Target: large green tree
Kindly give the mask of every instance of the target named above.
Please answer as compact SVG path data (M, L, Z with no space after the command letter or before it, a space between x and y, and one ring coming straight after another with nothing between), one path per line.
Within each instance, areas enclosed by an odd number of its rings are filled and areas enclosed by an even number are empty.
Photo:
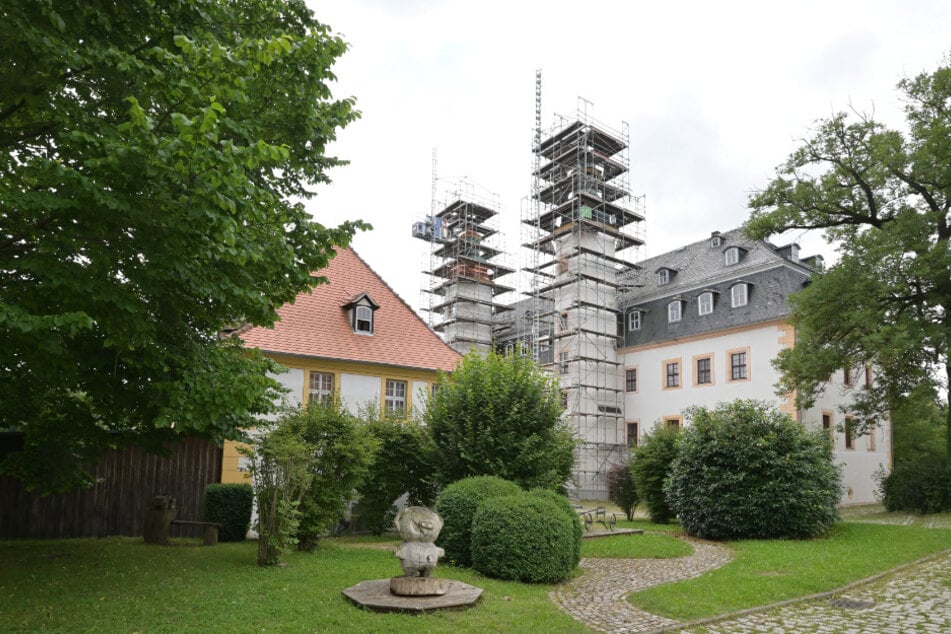
M796 346L781 353L776 364L783 373L782 389L795 392L800 406L810 406L827 385L827 379L837 368L873 365L878 371L876 383L868 389L855 390L853 408L865 429L897 405L919 385L933 383L951 386L951 242L951 59L936 70L898 83L905 101L906 130L893 130L870 117L839 114L819 122L813 134L777 170L777 177L762 191L751 196L752 214L746 225L748 234L759 239L788 229L819 229L838 246L840 259L792 299L792 321L798 330ZM946 424L951 430L951 409Z
M199 433L215 439L231 437L269 407L277 385L266 377L267 360L218 335L232 324L272 325L277 307L321 281L310 273L326 265L335 245L346 245L361 222L327 228L310 218L301 201L313 195L310 185L327 181L326 170L341 162L324 151L339 130L358 116L352 99L334 99L331 66L347 45L315 19L302 0L131 0L120 2L40 0L0 5L0 428L24 431L24 447L0 461L0 470L49 491L73 488L89 480L78 467L106 447L134 443L153 448L180 433Z
M502 355L490 351L485 357L473 350L463 358L451 375L441 376L437 389L429 401L425 415L434 443L437 478L444 485L469 476L491 475L515 482L524 488L539 487L558 490L568 481L573 463L575 439L561 416L563 412L558 388L554 378L540 369L530 358L514 354Z

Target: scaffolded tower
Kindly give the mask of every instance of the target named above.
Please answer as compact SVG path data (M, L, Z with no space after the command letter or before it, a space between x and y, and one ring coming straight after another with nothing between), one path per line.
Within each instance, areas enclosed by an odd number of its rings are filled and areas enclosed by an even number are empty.
M532 304L538 324L532 330L551 335L549 340L532 349L552 347L550 367L559 376L568 418L581 441L576 460L574 476L575 494L582 498L605 499L607 492L606 474L611 466L622 462L626 451L621 379L617 353L619 326L618 295L618 269L634 266L620 252L644 244L639 229L644 218L642 200L632 199L627 188L629 130L625 122L618 132L590 118L579 109L574 119L561 119L535 146L534 201L523 221L529 228L530 239L525 244L532 251L536 281L532 286Z
M430 318L434 330L441 333L448 344L463 355L473 349L483 354L487 353L493 345L492 331L493 315L509 307L496 302L496 296L514 290L498 283L497 279L515 270L494 261L502 252L491 244L491 238L499 232L493 222L498 212L496 204L476 196L472 185L460 183L449 203L436 213L413 225L412 236L430 242L430 269L427 273L430 279Z

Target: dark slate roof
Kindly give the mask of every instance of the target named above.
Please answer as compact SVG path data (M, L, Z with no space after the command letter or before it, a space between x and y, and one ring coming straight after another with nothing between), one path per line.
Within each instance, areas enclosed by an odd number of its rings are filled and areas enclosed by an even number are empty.
M620 303L625 317L624 346L641 345L758 323L789 316L787 297L807 283L812 272L810 268L779 253L778 248L768 242L749 240L737 229L720 234L721 246L713 247L709 238L647 260L637 269L632 269L621 275L622 291ZM740 282L749 283L749 297L746 307L731 308L730 288ZM698 315L698 296L705 291L714 292L714 309L710 315ZM667 320L667 305L676 298L684 302L681 321L669 324ZM632 332L628 330L628 314L634 309L643 311L641 330ZM724 252L731 247L739 247L743 256L736 265L726 266ZM659 285L656 271L666 268L675 272L668 284ZM782 247L785 255L789 248Z

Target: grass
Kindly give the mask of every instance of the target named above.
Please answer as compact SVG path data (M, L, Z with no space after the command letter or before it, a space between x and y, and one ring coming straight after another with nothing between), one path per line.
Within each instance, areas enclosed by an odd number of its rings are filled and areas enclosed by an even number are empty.
M951 530L918 527L845 522L835 526L826 538L811 540L734 541L726 544L735 551L733 562L693 579L656 587L630 595L629 600L635 605L650 612L683 621L706 618L757 606L831 590L951 547Z
M133 538L0 542L0 628L4 631L87 632L314 632L351 631L374 632L457 632L461 630L507 632L588 632L547 599L552 586L523 584L487 579L469 570L440 566L436 575L472 584L484 589L479 607L464 611L446 611L423 615L371 613L351 605L340 591L363 580L393 577L401 570L386 542L362 541L351 543L326 540L314 555L292 553L285 558L286 567L258 568L255 543L224 543L211 547L178 544L167 547L148 546Z
M582 542L582 556L596 558L672 558L685 556L690 554L694 551L688 544L670 535L657 533L647 533L643 534L624 534L615 536L587 539Z

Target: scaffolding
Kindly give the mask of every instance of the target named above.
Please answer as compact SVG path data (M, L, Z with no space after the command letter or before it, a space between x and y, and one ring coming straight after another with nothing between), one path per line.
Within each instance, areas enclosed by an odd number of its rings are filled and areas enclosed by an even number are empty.
M559 117L556 124L533 142L534 163L532 193L533 200L522 219L531 263L531 331L533 355L559 377L566 413L580 441L573 478L578 498L604 499L607 494L607 473L612 465L622 463L626 454L626 431L624 427L622 373L617 352L619 335L618 272L635 266L638 248L643 245L644 198L632 198L629 192L629 129L626 122L617 131L588 116L589 103L581 100L574 118ZM536 75L538 93L541 79Z
M499 206L496 197L479 193L475 185L464 180L458 182L448 196L449 202L441 206L433 202L433 213L412 225L412 236L430 243L430 266L425 273L428 278L429 311L430 324L435 331L440 333L448 344L463 355L473 349L484 354L493 347L493 325L496 315L510 307L498 302L496 298L515 289L498 283L498 279L516 271L500 261L502 252L494 243L498 235L497 218Z

